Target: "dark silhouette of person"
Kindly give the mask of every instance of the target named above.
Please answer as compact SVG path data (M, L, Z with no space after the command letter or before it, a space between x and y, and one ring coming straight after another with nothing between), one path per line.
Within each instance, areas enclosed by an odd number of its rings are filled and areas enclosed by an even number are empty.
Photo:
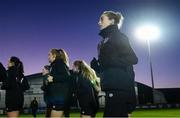
M30 104L31 108L33 117L36 118L38 107L38 103L36 99L36 97L34 97L34 98L31 102L31 106Z
M18 57L12 56L8 61L8 67L7 74L7 78L3 80L3 83L1 89L6 90L5 99L6 108L7 112L7 116L10 117L19 117L20 111L22 110L24 101L24 91L29 89L29 85L27 79L25 78L23 72L24 74L23 64Z
M50 73L50 66L49 65L45 65L43 69L42 68L43 81L43 85L41 86L41 90L43 90L44 94L43 92L44 101L46 104L46 110L45 117L48 118L49 118L51 114L51 109L52 111L51 106L49 102L50 101L49 98L50 100L49 96L48 85L48 79L47 81L48 76Z
M99 35L103 38L102 39L98 45L98 61L96 61L101 67L103 72L102 73L101 84L102 90L106 93L105 100L105 104L104 117L128 117L129 114L134 110L136 105L136 101L134 83L134 76L133 65L137 64L138 60L137 56L136 55L131 47L128 39L126 35L121 32L120 32L119 28L122 24L123 18L122 14L118 12L109 11L105 11L100 17L99 21L100 31Z
M98 93L99 93L101 89L100 88L100 80L97 76L95 72L85 61L81 60L76 60L73 64L73 71L77 73L76 80L76 86L77 90L76 95L77 93L77 98L79 102L81 117L81 118L94 117L95 117L97 112L99 108Z
M1 62L0 63L0 82L3 82L1 81L6 80L7 76L5 67L3 66Z
M48 86L50 101L49 101L52 107L51 113L51 117L63 117L69 113L68 109L69 105L70 90L71 90L70 85L70 78L69 65L69 61L67 53L62 49L51 49L51 51L49 53L48 57L50 64L50 74L49 74L47 79L48 81Z
M93 68L97 74L100 74L102 70L98 62L97 64L97 60L98 61L94 56L90 63L92 69Z

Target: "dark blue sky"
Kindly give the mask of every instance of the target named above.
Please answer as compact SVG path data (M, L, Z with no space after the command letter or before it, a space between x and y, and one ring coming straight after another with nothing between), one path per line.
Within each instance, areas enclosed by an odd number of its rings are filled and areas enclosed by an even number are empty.
M138 40L134 35L134 32L137 27L144 23L150 23L157 24L161 30L161 35L159 40L151 42L151 47L155 87L158 88L163 88L180 87L180 52L179 39L180 29L179 25L180 17L179 13L180 9L180 4L179 0L20 0L0 0L0 60L6 67L8 58L13 55L21 58L24 63L26 75L41 72L43 65L48 64L47 57L48 51L52 48L63 48L68 52L71 62L77 59L83 59L89 63L92 58L97 56L97 44L100 38L98 35L99 31L98 24L99 17L104 10L113 10L122 12L125 18L122 31L128 35L132 46L136 53L139 59L139 63L135 67L136 77L136 81L146 84L151 86L150 72L149 68L147 48L147 44Z

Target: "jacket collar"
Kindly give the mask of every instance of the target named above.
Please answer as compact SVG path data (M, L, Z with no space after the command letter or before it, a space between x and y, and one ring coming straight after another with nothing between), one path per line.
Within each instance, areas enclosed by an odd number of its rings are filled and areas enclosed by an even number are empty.
M106 38L110 36L113 32L115 32L119 31L119 30L117 25L111 25L101 30L99 34L101 36L104 38Z
M59 61L59 59L55 59L50 65L52 66L53 65L57 62Z

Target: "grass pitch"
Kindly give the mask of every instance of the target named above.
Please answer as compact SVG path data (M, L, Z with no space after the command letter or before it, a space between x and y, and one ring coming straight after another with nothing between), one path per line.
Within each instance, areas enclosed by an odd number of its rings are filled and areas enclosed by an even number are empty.
M131 116L132 117L136 118L137 117L144 117L149 118L147 117L151 118L150 117L156 118L154 117L160 118L158 117L167 118L172 117L176 118L180 118L180 108L176 109L138 109L133 112ZM71 112L70 115L71 118L76 117L80 117L80 114L77 112ZM97 113L96 116L98 118L102 118L103 116L103 111L102 113L101 111ZM29 117L29 118L33 116L30 114L21 114L20 117ZM41 118L46 116L43 114L39 114L38 113L37 118ZM0 115L0 117L6 117L6 115Z

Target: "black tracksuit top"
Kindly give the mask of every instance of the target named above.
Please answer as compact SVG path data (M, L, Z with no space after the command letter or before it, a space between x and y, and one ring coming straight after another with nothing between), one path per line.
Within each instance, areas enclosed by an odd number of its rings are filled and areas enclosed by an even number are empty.
M130 45L128 39L126 35L120 32L117 25L111 25L106 28L100 31L99 35L104 39L99 43L98 48L98 60L102 68L103 72L103 77L101 82L102 88L102 90L112 90L116 89L123 90L128 90L128 88L132 88L132 87L134 83L134 78L133 65L138 63L138 59Z

